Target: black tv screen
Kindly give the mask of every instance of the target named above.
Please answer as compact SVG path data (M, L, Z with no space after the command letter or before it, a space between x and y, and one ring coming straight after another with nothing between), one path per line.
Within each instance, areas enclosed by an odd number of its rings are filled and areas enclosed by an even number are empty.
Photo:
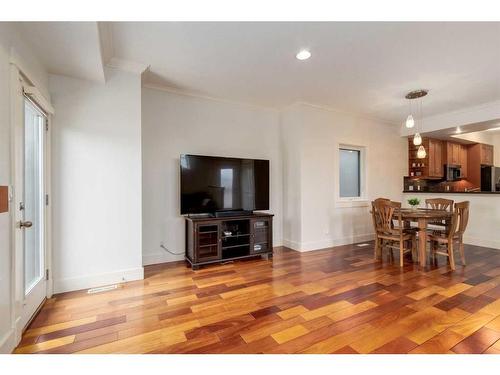
M269 210L269 160L246 159L191 155L180 155L181 185L181 214L212 213L218 211L241 210Z

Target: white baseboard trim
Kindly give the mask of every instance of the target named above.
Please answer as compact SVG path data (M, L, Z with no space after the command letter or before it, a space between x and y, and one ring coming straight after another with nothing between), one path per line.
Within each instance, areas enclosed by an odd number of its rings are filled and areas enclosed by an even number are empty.
M283 246L289 248L293 250L300 251L299 249L301 248L301 243L296 241L286 240L288 239L283 239Z
M11 354L15 348L16 346L15 333L14 329L10 329L4 336L0 338L0 354Z
M485 247L496 249L500 250L500 241L496 240L490 240L482 238L472 237L465 235L464 238L464 243L466 244Z
M138 268L127 269L106 273L86 276L54 280L54 293L60 293L65 292L85 289L103 286L111 284L119 283L136 280L142 280L144 277L144 271L143 267L136 267Z
M163 263L174 262L184 260L184 254L180 255L173 255L166 252L158 252L154 253L148 254L143 254L142 258L143 262L143 266L158 264Z
M304 242L300 242L283 239L283 245L292 249L300 252L304 252L318 250L332 247L345 245L357 243L366 241L370 241L374 239L374 233L358 235L334 239L335 238L329 238L324 240Z

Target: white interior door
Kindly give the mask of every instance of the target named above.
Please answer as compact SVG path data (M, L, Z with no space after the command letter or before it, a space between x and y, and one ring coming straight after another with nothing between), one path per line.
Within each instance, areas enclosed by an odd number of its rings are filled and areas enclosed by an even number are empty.
M17 209L19 210L17 230L22 232L19 238L23 252L23 288L24 298L21 315L21 325L25 327L44 300L47 294L46 277L46 260L45 237L46 230L45 215L45 133L47 117L30 99L24 97L24 120L22 124L24 128L22 132L24 140L21 145L24 162L17 165L23 168L20 199Z

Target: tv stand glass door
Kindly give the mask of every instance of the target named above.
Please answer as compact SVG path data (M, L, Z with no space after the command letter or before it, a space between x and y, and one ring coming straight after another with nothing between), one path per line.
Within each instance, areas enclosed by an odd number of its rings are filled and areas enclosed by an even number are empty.
M264 253L269 251L271 247L272 231L272 223L271 219L266 217L256 218L251 220L252 231L251 246L251 254L257 254Z

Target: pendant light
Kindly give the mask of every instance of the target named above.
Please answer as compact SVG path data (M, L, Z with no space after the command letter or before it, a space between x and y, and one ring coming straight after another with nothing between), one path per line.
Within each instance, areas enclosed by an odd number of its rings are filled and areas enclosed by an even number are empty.
M415 146L419 146L417 153L417 158L421 159L425 158L427 154L425 148L422 144L422 139L421 135L419 131L422 127L422 118L423 120L422 111L422 97L426 96L428 92L427 90L416 90L408 93L405 98L409 100L410 113L407 118L405 124L407 128L413 128L415 125L415 121L411 112L411 100L420 99L419 104L420 113L419 114L419 120L417 123L417 130L413 138L413 143Z
M418 146L422 144L422 138L420 134L420 133L416 132L418 133L415 133L413 140L413 144L416 146Z
M414 117L413 119L411 104L411 100L408 100L409 112L408 116L405 123L406 128L413 128L415 124Z
M407 118L405 124L407 129L408 128L413 128L415 123L414 119L412 115L413 114L409 114Z
M420 145L417 152L417 158L422 159L426 158L427 153L426 152L425 147L422 145Z

